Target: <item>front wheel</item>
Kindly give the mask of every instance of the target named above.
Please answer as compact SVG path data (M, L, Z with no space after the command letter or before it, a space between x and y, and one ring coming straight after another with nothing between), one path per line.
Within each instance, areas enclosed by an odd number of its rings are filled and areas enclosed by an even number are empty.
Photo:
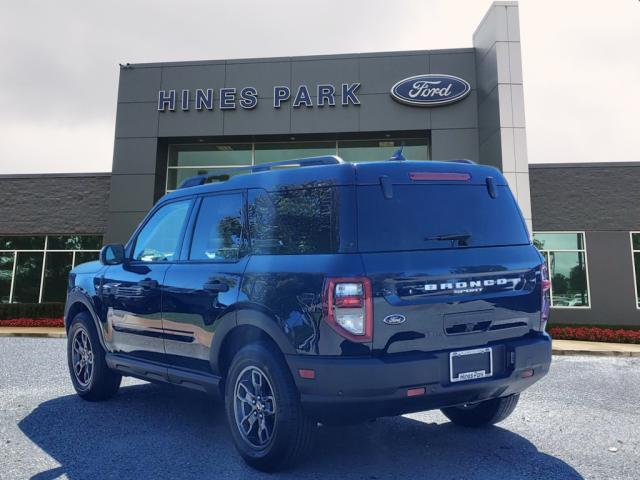
M481 427L501 422L509 416L515 409L519 399L519 394L515 394L510 396L488 400L474 404L445 408L441 409L442 413L454 423L466 427Z
M68 332L67 349L68 366L74 388L80 397L92 401L96 401L108 399L117 393L121 382L121 375L109 369L105 359L105 351L102 347L93 320L87 312L82 312L74 317Z
M263 471L275 471L292 465L299 461L310 448L316 424L304 415L296 387L285 362L270 346L262 343L256 343L244 347L234 357L227 376L225 392L226 415L235 445L241 456L250 466Z

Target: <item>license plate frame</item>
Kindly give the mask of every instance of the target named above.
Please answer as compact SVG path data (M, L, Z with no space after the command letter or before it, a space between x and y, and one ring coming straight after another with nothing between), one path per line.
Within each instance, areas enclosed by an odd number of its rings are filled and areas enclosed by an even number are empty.
M450 381L453 383L487 378L493 376L493 354L492 347L483 347L474 349L449 352ZM471 355L484 355L488 353L489 355L489 360L488 369L473 370L458 372L454 377L454 359Z

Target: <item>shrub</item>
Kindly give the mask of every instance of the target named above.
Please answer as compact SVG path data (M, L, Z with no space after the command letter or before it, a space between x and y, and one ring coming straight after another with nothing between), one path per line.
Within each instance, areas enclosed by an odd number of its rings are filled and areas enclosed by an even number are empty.
M603 342L640 344L640 330L618 329L595 327L549 327L548 332L552 338L560 340L574 340Z
M60 302L50 303L22 303L0 304L0 321L12 319L23 319L56 318L63 317L64 313L64 303Z

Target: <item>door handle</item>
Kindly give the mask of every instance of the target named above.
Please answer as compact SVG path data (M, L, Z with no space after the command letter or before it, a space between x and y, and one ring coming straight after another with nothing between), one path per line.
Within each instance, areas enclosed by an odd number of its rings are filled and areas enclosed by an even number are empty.
M138 282L138 286L140 286L144 288L150 288L150 289L159 287L159 283L156 280L152 279L145 279Z
M203 286L203 290L210 292L217 293L222 292L226 292L229 290L229 286L226 284L217 281L209 283L205 283Z

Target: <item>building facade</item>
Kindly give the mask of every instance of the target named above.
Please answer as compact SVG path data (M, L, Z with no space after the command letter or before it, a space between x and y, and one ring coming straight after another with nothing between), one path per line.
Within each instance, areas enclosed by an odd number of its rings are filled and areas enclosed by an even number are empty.
M406 158L425 160L468 159L500 168L505 175L551 271L555 318L565 323L640 324L632 259L640 259L640 236L630 233L640 229L640 218L619 212L633 210L630 204L613 215L608 209L622 207L622 187L633 189L630 178L638 173L635 165L529 166L527 157L518 12L516 2L495 2L481 21L468 48L398 52L123 65L120 74L112 172L108 174L12 176L0 177L0 276L0 302L61 300L65 288L56 287L71 266L94 255L102 242L125 242L143 216L165 192L175 189L189 176L205 173L224 173L234 167L318 155L334 154L353 162L385 160L401 147ZM612 262L600 258L614 242L616 255L621 251L624 237L628 248ZM624 176L617 188L602 184ZM617 275L606 270L611 264L621 271Z

